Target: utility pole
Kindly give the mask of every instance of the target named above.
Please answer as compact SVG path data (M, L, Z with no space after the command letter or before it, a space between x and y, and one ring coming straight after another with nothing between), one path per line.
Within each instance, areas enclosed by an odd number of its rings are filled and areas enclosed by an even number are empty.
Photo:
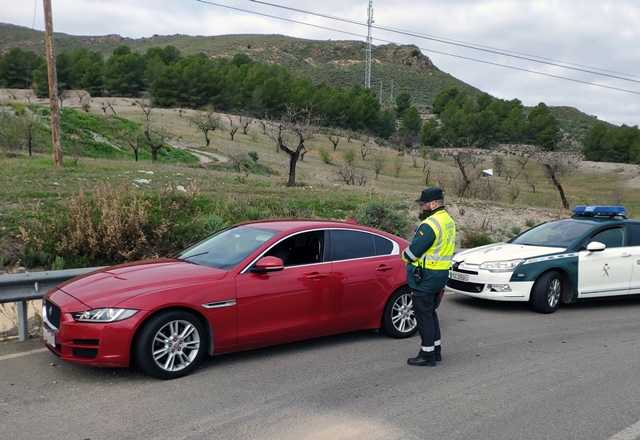
M368 29L367 44L366 55L365 78L365 88L370 90L371 70L371 61L372 25L374 23L373 16L373 8L372 1L374 0L369 0L368 17Z
M45 19L45 31L46 53L48 72L48 80L50 103L50 115L52 136L54 157L54 162L57 167L62 167L63 165L61 146L61 135L58 102L58 94L56 66L55 56L53 44L53 26L51 0L43 0Z

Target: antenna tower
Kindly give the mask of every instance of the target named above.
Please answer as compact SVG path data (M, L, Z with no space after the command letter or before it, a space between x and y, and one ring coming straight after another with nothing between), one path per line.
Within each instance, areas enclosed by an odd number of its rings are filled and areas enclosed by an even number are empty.
M368 22L367 20L368 28L367 44L366 55L365 78L365 88L370 90L371 74L371 54L372 32L372 24L374 23L373 14L373 0L369 0L368 15Z

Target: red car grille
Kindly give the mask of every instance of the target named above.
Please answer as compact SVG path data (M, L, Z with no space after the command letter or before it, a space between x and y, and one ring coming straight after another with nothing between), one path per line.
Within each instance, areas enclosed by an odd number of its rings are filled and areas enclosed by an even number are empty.
M78 348L74 347L72 350L74 358L75 357L86 358L91 358L89 359L95 358L97 357L98 351L97 349L83 348Z
M58 330L60 326L61 316L61 312L59 307L52 302L45 299L43 301L43 312L44 314L43 319L52 326L53 326L55 330Z

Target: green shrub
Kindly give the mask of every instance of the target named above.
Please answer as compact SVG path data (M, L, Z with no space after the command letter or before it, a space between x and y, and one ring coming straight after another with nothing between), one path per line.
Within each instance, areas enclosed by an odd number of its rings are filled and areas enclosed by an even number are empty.
M356 154L354 149L352 148L348 148L343 150L342 151L343 158L346 164L351 165L355 163Z
M489 244L493 243L493 242L489 235L482 231L469 230L463 232L462 237L460 243L461 247L465 249L472 248Z
M331 161L333 160L331 154L325 149L321 147L318 150L323 163L330 165L334 162Z
M529 227L529 228L534 226L535 224L534 220L530 219L526 219L525 222L525 226Z
M511 229L511 232L513 236L520 234L521 230L521 228L517 226L513 226Z
M248 154L249 158L253 160L253 162L258 162L259 158L258 153L255 151L249 151Z
M356 217L356 221L360 224L376 228L402 237L406 237L410 230L411 226L409 221L406 216L396 211L389 203L381 201L370 201L361 205L358 210Z

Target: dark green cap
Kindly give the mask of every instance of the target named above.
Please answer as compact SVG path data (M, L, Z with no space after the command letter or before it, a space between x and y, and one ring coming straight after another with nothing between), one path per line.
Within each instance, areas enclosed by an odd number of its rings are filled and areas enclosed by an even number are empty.
M435 187L431 187L423 190L420 198L415 201L418 203L423 203L432 201L437 200L443 200L443 192L441 188Z

